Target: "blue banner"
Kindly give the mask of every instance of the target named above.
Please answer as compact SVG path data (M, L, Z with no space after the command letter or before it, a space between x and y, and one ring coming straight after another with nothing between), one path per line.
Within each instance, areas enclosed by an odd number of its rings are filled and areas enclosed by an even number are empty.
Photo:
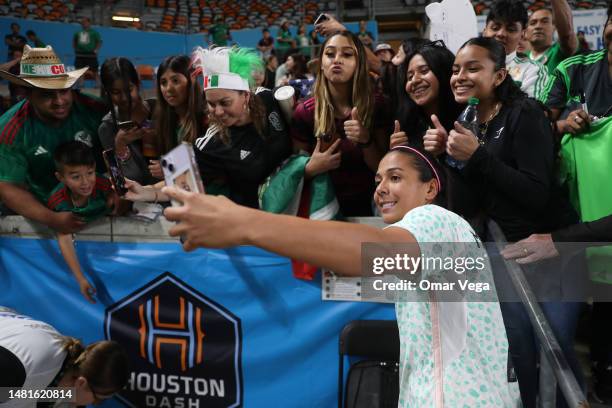
M0 304L51 324L64 334L77 337L88 343L102 339L112 339L122 343L130 355L132 370L128 386L121 396L103 406L166 407L271 407L332 407L337 403L338 335L348 321L360 319L395 319L392 305L345 302L322 302L320 281L307 282L293 278L289 260L252 247L243 247L226 250L199 250L185 254L177 243L123 243L77 242L77 251L83 270L97 289L98 303L90 304L83 298L54 240L0 238Z

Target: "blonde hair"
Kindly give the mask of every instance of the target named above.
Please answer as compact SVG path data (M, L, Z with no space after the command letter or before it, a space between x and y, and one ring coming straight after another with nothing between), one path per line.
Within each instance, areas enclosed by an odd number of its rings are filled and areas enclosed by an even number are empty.
M336 133L335 124L335 112L333 103L329 88L328 79L322 74L322 64L325 48L328 42L333 38L339 35L348 39L356 49L356 54L357 62L355 72L352 79L351 98L352 107L356 107L363 126L368 129L371 129L374 105L373 90L368 71L365 49L360 40L351 31L342 31L328 37L323 44L319 52L320 67L314 87L315 111L315 137L320 137L324 135L332 135Z

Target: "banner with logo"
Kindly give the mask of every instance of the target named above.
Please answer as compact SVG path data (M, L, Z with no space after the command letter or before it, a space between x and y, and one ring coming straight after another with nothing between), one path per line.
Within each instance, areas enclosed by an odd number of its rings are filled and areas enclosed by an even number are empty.
M322 302L320 282L295 280L289 260L252 247L243 247L226 250L199 250L185 254L177 243L131 243L77 242L77 251L84 271L97 289L98 303L90 304L82 296L64 261L55 240L0 238L0 304L52 324L62 333L80 338L87 343L103 339L118 340L128 351L132 366L129 385L120 397L106 403L104 407L273 407L330 407L336 405L338 369L338 334L348 321L360 319L394 319L393 306L369 303Z

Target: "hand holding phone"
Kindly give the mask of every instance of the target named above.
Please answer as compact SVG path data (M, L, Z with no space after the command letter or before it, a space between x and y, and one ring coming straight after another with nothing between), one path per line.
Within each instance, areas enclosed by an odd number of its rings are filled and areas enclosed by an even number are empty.
M109 173L112 186L119 196L123 196L127 193L127 189L125 186L125 179L121 168L118 162L113 148L107 150L103 151L103 157Z
M322 23L328 20L329 20L329 18L325 13L321 13L317 18L314 23L314 26L318 26L317 25Z
M117 125L119 129L124 130L128 130L134 128L136 125L135 121L129 120L128 121L118 122Z
M204 193L204 189L197 165L195 160L195 156L192 145L187 143L182 143L167 154L161 157L161 165L164 175L166 186L175 186L186 191ZM172 206L180 206L182 204L172 200Z

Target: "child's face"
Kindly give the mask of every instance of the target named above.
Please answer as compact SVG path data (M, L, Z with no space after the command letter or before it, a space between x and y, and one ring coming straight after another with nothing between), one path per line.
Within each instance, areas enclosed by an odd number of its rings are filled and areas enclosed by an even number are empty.
M56 175L59 180L66 185L71 192L73 196L82 197L89 197L93 192L96 179L95 166L83 165L64 165L61 172L56 172Z

